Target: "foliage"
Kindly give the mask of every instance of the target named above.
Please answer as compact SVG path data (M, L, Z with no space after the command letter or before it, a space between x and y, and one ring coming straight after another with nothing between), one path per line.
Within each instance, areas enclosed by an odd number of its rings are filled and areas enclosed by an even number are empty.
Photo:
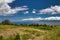
M3 40L3 36L0 36L0 40Z
M5 20L1 22L1 24L8 25L12 24L11 23L9 20Z
M22 40L28 40L30 37L30 35L26 34L25 33L22 37Z
M30 24L28 25L24 25L24 27L30 27L38 29L48 30L52 30L55 26L43 24L44 25L40 24L42 25L38 24ZM21 26L23 26L22 24Z
M14 24L12 23L7 19L3 21L2 20L1 24L6 25L12 25L19 26L28 27L32 27L38 29L50 30L55 27L51 25L41 24Z
M15 37L15 40L21 40L20 37L21 36L17 33Z

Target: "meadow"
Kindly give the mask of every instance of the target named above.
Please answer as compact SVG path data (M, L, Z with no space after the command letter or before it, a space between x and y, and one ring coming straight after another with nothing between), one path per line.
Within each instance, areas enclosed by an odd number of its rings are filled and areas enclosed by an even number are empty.
M34 25L35 24L27 25L20 25L14 24L16 25L0 25L0 40L60 40L60 26L58 26L46 25L47 24L41 25L36 24Z

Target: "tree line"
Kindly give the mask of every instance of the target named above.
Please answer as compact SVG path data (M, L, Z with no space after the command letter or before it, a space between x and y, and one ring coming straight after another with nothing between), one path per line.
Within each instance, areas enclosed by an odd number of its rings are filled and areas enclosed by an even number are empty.
M20 24L12 23L10 20L6 19L7 20L3 20L0 24L5 25L17 25L28 26L26 25L31 26L52 26L52 25L40 24ZM53 26L54 26L54 25L53 24Z

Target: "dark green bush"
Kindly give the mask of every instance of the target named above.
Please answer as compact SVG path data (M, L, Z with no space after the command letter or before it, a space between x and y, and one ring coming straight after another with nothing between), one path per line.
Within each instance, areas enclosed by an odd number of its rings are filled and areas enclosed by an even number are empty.
M28 40L30 37L30 35L26 34L25 33L22 37L22 40Z
M3 40L3 36L0 36L0 40Z
M10 25L12 23L8 20L5 20L1 22L1 24L6 25Z
M20 35L17 33L15 37L15 40L21 40Z

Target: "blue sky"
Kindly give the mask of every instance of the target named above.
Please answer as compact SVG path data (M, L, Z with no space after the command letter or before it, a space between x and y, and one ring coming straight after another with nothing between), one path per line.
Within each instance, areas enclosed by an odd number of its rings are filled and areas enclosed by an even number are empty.
M0 21L5 20L3 19L8 19L15 22L20 21L26 21L30 19L30 20L34 20L35 22L36 18L38 20L60 20L60 11L59 13L60 9L60 0L2 0L4 1L0 1L0 6L2 6L0 10Z

